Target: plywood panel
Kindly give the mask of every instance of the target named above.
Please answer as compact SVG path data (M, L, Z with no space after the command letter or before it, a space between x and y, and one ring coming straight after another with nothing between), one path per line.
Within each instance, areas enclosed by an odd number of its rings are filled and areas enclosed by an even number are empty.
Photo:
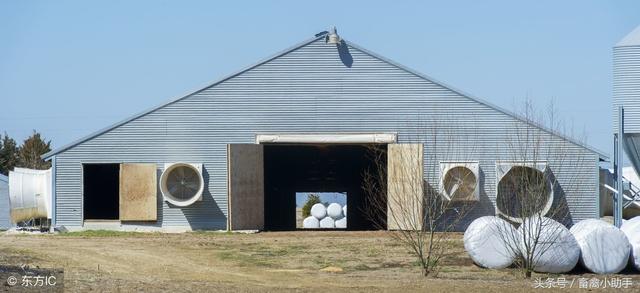
M119 217L121 221L157 221L157 173L155 164L134 164L128 163L120 165L119 192Z
M418 230L423 228L423 207L424 195L423 191L424 187L423 178L423 144L388 144L388 180L387 185L388 189L387 196L387 227L391 230Z
M258 144L229 144L227 153L228 163L228 197L229 204L228 209L228 229L233 230L260 230L264 229L264 161L263 146Z

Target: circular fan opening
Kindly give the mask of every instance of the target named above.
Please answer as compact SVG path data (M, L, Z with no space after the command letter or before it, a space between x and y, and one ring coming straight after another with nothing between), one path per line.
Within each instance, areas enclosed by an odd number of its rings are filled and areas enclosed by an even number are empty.
M466 167L460 166L456 166L447 171L443 179L444 190L449 199L454 200L474 200L474 193L477 187L477 179L473 171Z
M496 201L497 213L514 222L522 223L523 219L535 215L546 215L549 211L553 202L553 190L551 182L547 175L543 172L534 168L523 166L514 166L500 179Z
M178 163L170 166L161 174L161 190L166 200L172 204L178 206L187 206L192 204L200 198L204 187L202 175L198 169L191 164Z

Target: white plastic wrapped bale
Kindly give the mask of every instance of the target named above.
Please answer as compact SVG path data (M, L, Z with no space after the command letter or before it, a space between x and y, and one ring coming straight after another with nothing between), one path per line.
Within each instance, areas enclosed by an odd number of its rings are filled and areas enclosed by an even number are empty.
M570 231L573 235L576 231L582 230L591 226L595 227L596 226L610 226L610 224L604 221L597 219L586 219L575 223L570 229Z
M335 227L338 228L343 228L341 229L347 228L347 219L348 218L344 217L340 219L335 221Z
M640 215L629 220L624 221L621 227L622 232L626 235L629 241L631 248L629 261L633 266L636 270L640 270Z
M517 239L518 232L511 224L504 220L493 216L485 216L476 219L469 225L464 234L464 247L474 262L483 267L494 269L500 269L505 268L511 265L515 259L515 252L517 248L515 245L507 245L509 239Z
M563 273L571 271L579 261L580 253L580 249L576 240L570 231L562 224L550 218L537 216L530 218L526 218L518 229L521 236L521 253L526 257L533 253L534 270L538 272L555 273ZM528 249L525 247L534 247L535 242L535 249Z
M628 220L623 220L623 222L621 228L620 228L623 232L629 238L640 233L640 216L636 216Z
M303 228L308 229L316 229L320 227L320 221L316 218L313 216L309 216L303 220Z
M611 274L620 272L628 264L630 249L629 241L623 232L616 227L603 221L595 219L588 219L579 222L571 228L571 232L577 241L581 251L580 262L585 268L594 273L601 274Z
M336 203L331 203L327 208L327 215L335 220L336 220L342 217L342 208L340 204Z
M335 222L333 218L329 217L326 217L321 220L320 221L320 228L335 228Z
M346 217L347 215L347 205L345 204L342 208L344 216Z
M325 206L321 203L318 203L313 205L310 211L310 214L317 219L320 220L326 217L326 213L327 211Z

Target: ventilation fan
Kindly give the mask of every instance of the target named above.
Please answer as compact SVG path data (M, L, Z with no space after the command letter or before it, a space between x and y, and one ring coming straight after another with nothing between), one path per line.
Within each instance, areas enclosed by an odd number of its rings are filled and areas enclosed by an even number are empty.
M197 201L202 200L202 195L204 188L204 180L202 174L202 164L174 163L166 164L163 172L160 178L160 188L164 198L164 200L176 206L183 207L191 205Z
M457 201L477 201L479 198L479 166L478 162L440 162L440 168L441 172L440 179L441 192L448 200Z
M497 192L496 197L496 213L513 222L522 223L524 218L539 214L543 216L549 212L554 200L553 185L549 177L548 170L546 162L498 162L496 165ZM539 196L540 200L531 196Z

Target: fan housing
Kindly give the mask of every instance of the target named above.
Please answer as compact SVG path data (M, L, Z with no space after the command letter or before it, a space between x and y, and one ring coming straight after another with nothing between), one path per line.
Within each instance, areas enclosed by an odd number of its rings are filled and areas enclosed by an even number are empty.
M554 191L553 184L551 180L551 173L546 162L525 162L497 162L496 167L496 214L510 221L517 223L522 223L526 217L530 217L536 214L544 216L550 211L554 201Z
M202 200L202 195L204 188L204 179L202 175L202 164L177 163L166 164L160 179L160 189L163 195L164 200L175 206L182 207L190 206L196 202Z
M442 194L447 200L456 201L475 201L479 200L479 162L440 162L440 190Z

